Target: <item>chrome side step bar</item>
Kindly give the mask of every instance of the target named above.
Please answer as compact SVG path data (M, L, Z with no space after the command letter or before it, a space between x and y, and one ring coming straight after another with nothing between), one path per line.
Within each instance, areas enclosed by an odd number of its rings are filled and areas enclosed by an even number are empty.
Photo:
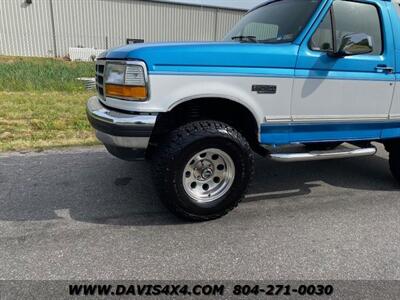
M372 156L376 154L377 150L375 147L368 147L370 148L348 149L339 149L324 151L314 151L303 153L273 153L269 154L269 158L275 161L284 162L292 162L311 161L322 160L337 159L359 157L368 156Z

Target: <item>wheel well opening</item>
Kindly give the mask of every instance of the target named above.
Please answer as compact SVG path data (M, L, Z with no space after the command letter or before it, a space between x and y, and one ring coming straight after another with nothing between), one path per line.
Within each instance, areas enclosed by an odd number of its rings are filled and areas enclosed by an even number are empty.
M259 129L255 118L249 109L241 104L234 101L221 98L201 98L188 101L178 105L170 111L159 115L156 126L153 132L152 140L155 142L161 137L172 130L190 122L202 120L215 120L223 122L233 127L244 135L255 152L259 152L261 148L258 141L258 133Z

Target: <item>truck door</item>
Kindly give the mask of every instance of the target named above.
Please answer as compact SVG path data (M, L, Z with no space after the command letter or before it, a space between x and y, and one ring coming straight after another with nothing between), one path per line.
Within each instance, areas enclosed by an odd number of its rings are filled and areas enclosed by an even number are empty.
M394 72L395 62L392 30L386 6L388 2L380 1L348 1L336 0L331 2L331 6L325 8L325 12L314 25L300 47L296 69L291 111L293 122L307 122L314 124L332 122L347 124L347 128L351 131L351 124L356 124L360 122L373 122L387 120L393 95L395 77ZM371 37L373 49L371 53L359 55L340 57L334 57L330 54L345 36L353 33L364 33Z

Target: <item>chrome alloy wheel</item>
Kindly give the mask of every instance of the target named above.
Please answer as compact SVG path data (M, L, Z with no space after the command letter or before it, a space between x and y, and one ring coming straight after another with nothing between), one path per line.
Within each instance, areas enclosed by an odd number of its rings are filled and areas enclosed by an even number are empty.
M217 200L227 193L233 184L235 176L235 166L230 156L225 152L218 149L211 148L201 151L192 157L185 166L183 174L183 186L187 194L192 198L194 202L201 204L206 204Z

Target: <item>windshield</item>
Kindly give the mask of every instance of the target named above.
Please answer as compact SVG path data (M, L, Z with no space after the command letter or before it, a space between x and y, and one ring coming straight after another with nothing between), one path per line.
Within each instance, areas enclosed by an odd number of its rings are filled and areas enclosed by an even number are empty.
M321 0L282 0L273 2L251 11L246 15L241 20L224 39L226 41L233 41L255 43L285 43L294 41L298 35L304 28L320 3Z

